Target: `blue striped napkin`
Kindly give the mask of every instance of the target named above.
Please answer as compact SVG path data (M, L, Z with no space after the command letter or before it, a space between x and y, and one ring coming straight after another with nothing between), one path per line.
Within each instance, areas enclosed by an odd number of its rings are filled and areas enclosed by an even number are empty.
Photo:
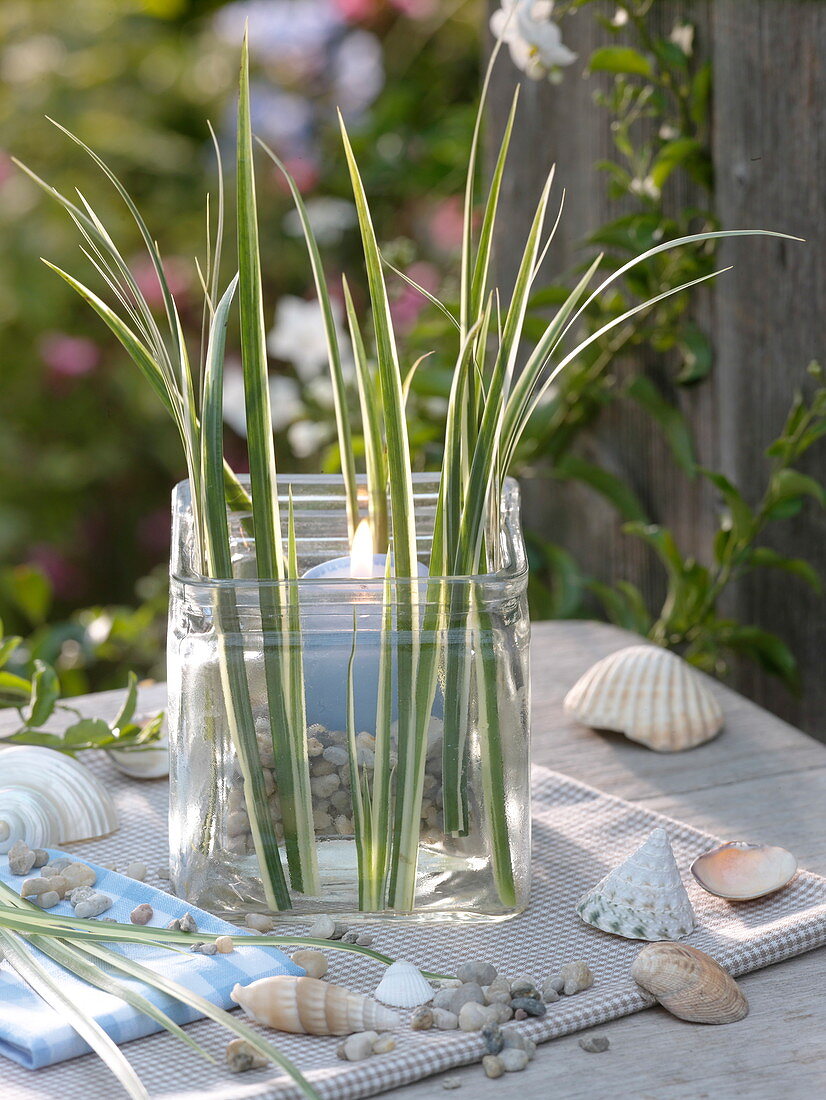
M185 986L225 1009L236 1007L228 995L234 985L277 974L304 975L304 971L291 962L277 947L239 947L228 955L205 956L150 947L112 944L113 948ZM0 1053L33 1070L90 1052L90 1048L60 1016L25 985L6 961L0 964ZM149 926L163 927L189 910L202 931L231 934L237 943L245 933L233 926L148 885L89 863L98 875L95 888L112 897L114 905L103 915L128 924L130 912L139 904L147 901L155 911ZM85 984L37 951L38 958L55 977L77 1005L92 1015L116 1043L120 1043L161 1030L159 1025L118 998ZM180 1025L200 1018L200 1013L165 995L119 974ZM0 879L18 892L26 876L11 875L6 856L0 858ZM70 904L66 900L48 911L55 914L73 914ZM51 850L52 859L67 854Z

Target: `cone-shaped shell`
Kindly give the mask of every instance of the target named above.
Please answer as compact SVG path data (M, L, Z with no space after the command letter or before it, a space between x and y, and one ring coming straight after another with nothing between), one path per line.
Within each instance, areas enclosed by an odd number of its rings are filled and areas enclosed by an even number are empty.
M577 911L585 922L604 931L630 939L655 940L675 940L690 933L694 926L694 912L679 873L666 831L658 827L631 856L608 874L578 901Z
M599 661L582 676L568 693L564 701L565 710L579 721L594 728L620 732L656 751L671 752L692 748L712 739L723 726L723 714L717 701L698 673L679 657L658 646L640 645L622 649Z
M260 979L246 986L236 984L231 993L231 999L238 1004L257 1022L281 1031L299 1034L328 1035L339 1036L369 1030L381 1031L395 1027L400 1022L397 1014L371 999L342 987L309 977L274 976Z
M375 991L375 997L386 1004L402 1008L412 1008L426 1003L433 999L435 992L415 965L401 960L393 963L388 967Z
M783 887L790 881L797 871L797 860L791 853L782 847L758 845L735 841L720 846L697 858L691 866L692 875L708 893L730 900L748 900L762 897Z
M638 955L632 967L632 978L672 1014L682 1019L697 1023L720 1024L735 1022L744 1018L748 1013L748 1003L736 983L716 961L702 951L684 944L658 943L644 948Z
M118 818L112 798L101 782L81 764L65 754L46 748L30 746L11 746L0 749L0 837L0 852L6 852L18 839L33 847L55 847L70 842L106 835L118 828Z

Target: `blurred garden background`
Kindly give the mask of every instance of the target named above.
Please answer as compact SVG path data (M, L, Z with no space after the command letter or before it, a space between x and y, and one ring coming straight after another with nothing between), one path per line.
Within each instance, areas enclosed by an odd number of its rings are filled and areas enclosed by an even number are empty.
M826 26L816 4L770 0L706 2L483 0L74 0L5 0L0 9L0 614L5 632L26 638L9 667L25 675L36 658L54 664L69 695L124 685L127 670L163 679L170 489L184 472L174 425L114 340L40 257L77 272L83 264L72 222L12 162L13 155L63 192L88 196L115 229L149 299L159 291L134 227L101 172L45 116L59 120L114 166L156 235L192 341L201 333L201 296L195 260L205 252L205 197L217 184L208 118L225 153L232 150L239 41L249 19L253 63L252 110L255 129L280 155L301 186L330 275L345 270L359 293L358 240L335 118L339 106L350 127L386 259L422 287L450 301L457 285L465 166L480 83L494 33L507 29L488 114L496 146L517 80L525 84L496 264L506 285L540 176L555 159L569 205L530 306L538 332L562 293L600 250L611 267L662 240L700 229L760 227L811 237L824 222L818 137L801 149L795 119L807 102L822 102ZM817 240L795 250L786 242L705 246L649 261L596 301L583 322L594 329L641 298L701 277L735 258L743 291L685 292L594 344L536 412L517 463L525 489L533 617L604 617L648 635L821 735L824 547L822 435L826 429L826 388L816 363L825 284ZM274 422L281 470L337 470L335 430L323 335L300 229L282 179L262 160L259 178ZM416 463L423 470L437 463L450 378L447 322L410 283L396 279L393 308L408 365L427 354L413 377L408 408ZM229 360L225 396L228 457L240 472L246 464L240 362ZM770 85L760 92L767 116L743 117L736 83L751 91L783 50L797 55L782 103ZM766 47L770 27L786 44Z

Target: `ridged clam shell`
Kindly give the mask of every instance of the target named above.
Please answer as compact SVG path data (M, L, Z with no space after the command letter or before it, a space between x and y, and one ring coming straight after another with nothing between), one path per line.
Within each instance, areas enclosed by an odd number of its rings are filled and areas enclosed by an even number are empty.
M577 911L585 922L604 931L630 939L656 940L675 940L689 934L694 928L694 912L679 873L665 829L656 828L637 850L582 897L577 905Z
M733 841L722 845L698 857L691 865L692 874L705 891L714 895L730 900L749 900L762 897L783 887L792 879L797 870L797 860L789 851L781 847L751 844L746 842Z
M113 801L103 784L82 765L67 755L45 748L30 746L10 746L0 749L0 834L0 853L6 853L19 838L31 847L55 847L65 843L107 835L118 828L118 818Z
M386 1004L402 1008L412 1008L426 1003L433 999L435 992L416 966L408 962L399 960L393 963L386 970L374 994L376 998Z
M693 1022L712 1024L726 1024L743 1019L748 1013L748 1002L736 983L716 961L702 951L684 944L658 943L644 948L638 955L632 967L632 978L674 1016Z
M620 732L658 752L674 752L691 748L713 739L723 726L723 716L720 706L697 672L678 656L658 646L640 645L620 650L599 661L582 676L568 693L564 701L565 710L579 721L594 728Z
M344 1035L367 1030L381 1031L395 1027L400 1022L397 1014L373 1000L342 987L309 977L274 976L260 979L246 986L236 984L230 995L255 1021L278 1030L299 1034L330 1035Z

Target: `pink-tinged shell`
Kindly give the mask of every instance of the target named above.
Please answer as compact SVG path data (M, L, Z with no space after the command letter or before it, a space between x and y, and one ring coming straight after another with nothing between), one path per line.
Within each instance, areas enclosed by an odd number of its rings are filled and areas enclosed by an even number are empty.
M714 738L723 726L723 715L719 704L699 673L678 656L658 646L640 645L622 649L597 662L573 686L564 699L565 710L579 721L594 728L619 732L655 751L674 752L695 747Z
M781 847L735 842L727 843L704 854L696 859L691 866L691 871L700 886L709 893L728 900L749 900L763 897L780 889L789 883L797 871L797 862L792 853Z
M632 976L638 985L652 996L671 1014L690 1022L721 1025L741 1020L749 1013L748 1003L737 984L717 962L702 951L684 944L662 942L649 945L638 954L632 966Z
M236 985L229 996L257 1022L281 1031L299 1034L328 1035L341 1036L369 1030L383 1031L399 1025L399 1015L371 999L340 986L309 977L273 976L260 979L246 986Z

